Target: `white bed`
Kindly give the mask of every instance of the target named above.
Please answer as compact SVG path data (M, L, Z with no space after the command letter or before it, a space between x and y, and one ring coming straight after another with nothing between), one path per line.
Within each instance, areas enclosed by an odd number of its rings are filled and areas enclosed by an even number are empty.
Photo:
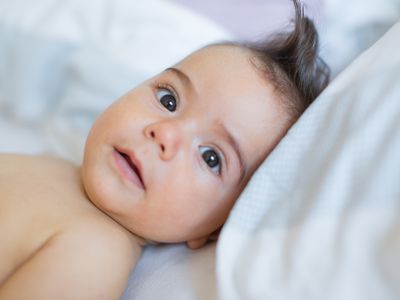
M399 1L354 1L350 5L341 0L307 1L308 9L319 21L324 54L338 76L327 90L307 112L258 171L239 200L217 242L195 252L182 245L151 246L146 249L130 279L122 299L345 299L399 299L400 273L400 219L399 164L400 101L395 102L400 86L398 69L400 60L394 49L399 49L399 25L389 36L347 68L351 60L378 39L400 16ZM111 101L133 86L203 45L218 40L259 36L263 26L248 25L248 32L242 30L256 10L260 25L264 16L258 12L264 8L270 32L288 16L290 5L283 5L281 0L255 1L252 6L246 6L246 0L235 2L237 6L225 0L215 10L212 1L202 1L204 7L188 0L109 1L47 0L0 0L0 151L31 153L49 152L79 162L86 133L94 119ZM357 39L368 28L372 34L351 46L344 42ZM332 55L339 44L348 45L337 55ZM382 95L378 111L374 102L379 98L375 95ZM218 10L233 16L218 15ZM237 28L239 18L244 27ZM350 189L354 182L360 187ZM366 121L376 117L376 123ZM246 7L247 19L242 16ZM345 17L357 14L359 18ZM379 80L373 75L379 71ZM353 158L362 157L362 163Z

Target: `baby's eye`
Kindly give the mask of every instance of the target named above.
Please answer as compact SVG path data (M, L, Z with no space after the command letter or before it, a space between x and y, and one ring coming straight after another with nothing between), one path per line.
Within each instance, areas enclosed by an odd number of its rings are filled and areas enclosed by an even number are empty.
M165 88L160 88L156 93L157 98L162 105L168 110L171 112L173 112L176 110L177 102L173 93L169 90Z
M209 147L201 146L200 149L201 154L203 159L211 170L217 174L220 174L221 172L221 166L220 157L218 153L213 149Z

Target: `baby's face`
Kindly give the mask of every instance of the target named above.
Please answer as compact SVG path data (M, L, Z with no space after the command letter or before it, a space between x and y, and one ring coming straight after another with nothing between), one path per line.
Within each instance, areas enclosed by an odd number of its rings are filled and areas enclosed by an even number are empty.
M260 77L250 60L249 51L231 46L212 46L194 53L173 67L150 79L117 100L97 119L88 136L82 169L84 185L90 199L96 206L132 232L147 239L163 242L175 242L195 240L206 236L219 228L225 221L236 199L255 170L284 134L289 126L288 115L281 106L272 86Z

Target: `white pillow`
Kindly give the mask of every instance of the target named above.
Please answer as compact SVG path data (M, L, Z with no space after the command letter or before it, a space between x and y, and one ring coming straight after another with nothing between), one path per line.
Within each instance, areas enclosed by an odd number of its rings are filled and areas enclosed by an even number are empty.
M217 279L221 299L353 299L400 299L400 50L400 23L397 23L384 37L362 55L339 76L304 114L256 173L236 204L221 234L217 249Z

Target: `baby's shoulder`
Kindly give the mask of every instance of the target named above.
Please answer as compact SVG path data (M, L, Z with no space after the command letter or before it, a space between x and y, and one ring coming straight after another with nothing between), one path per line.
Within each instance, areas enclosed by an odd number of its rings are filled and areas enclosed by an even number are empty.
M103 248L107 251L112 250L114 251L119 249L122 251L132 251L139 246L138 240L126 229L106 215L101 212L96 210L95 213L91 212L86 212L81 214L74 219L74 221L66 225L61 231L60 237L65 240L70 240L82 244L89 244L99 249Z
M18 186L27 188L30 186L44 187L40 191L51 191L56 189L60 190L71 190L71 186L80 186L80 178L79 174L80 168L77 164L59 157L51 155L33 155L9 153L0 153L0 185L6 185L8 191L13 187Z
M97 270L108 270L106 275L128 278L130 271L137 261L141 253L141 247L133 235L124 228L107 217L86 216L75 220L73 225L67 227L52 239L52 243L56 244L62 259L64 257L72 256L74 261L78 266L86 263L89 269L94 268ZM100 273L95 276L101 276Z
M4 299L12 299L16 290L21 297L21 291L17 288L24 286L23 295L35 299L54 299L61 295L69 299L75 298L77 294L83 299L119 299L123 291L131 270L140 255L140 247L131 240L128 234L109 222L90 217L76 219L73 225L63 228L49 239L7 280L6 284L0 288L0 298L5 295Z
M15 166L15 164L24 164L33 165L42 164L40 165L47 164L51 164L70 165L70 166L74 165L73 163L64 159L51 154L33 154L11 153L0 153L0 165L4 167L11 166Z
M0 174L7 174L7 177L14 175L19 175L22 173L27 175L38 174L43 174L58 173L63 172L64 174L73 172L77 169L77 165L67 160L52 155L46 154L35 155L12 153L0 153Z

